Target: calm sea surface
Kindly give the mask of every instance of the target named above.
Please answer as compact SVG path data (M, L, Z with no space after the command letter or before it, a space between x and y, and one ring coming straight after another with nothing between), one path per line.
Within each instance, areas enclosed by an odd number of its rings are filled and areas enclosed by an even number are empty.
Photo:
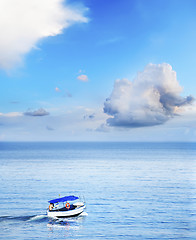
M196 143L73 143L0 143L0 239L20 240L43 239L87 239L143 239L196 239ZM59 193L62 196L71 194L85 197L87 208L84 214L80 217L61 221L52 221L47 218L46 211L48 204L48 200L59 197Z

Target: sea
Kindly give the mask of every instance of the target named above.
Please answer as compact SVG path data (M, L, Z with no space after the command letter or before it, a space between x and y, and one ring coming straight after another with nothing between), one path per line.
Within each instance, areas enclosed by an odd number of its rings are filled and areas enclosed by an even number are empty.
M171 239L182 239L191 240L196 239L196 143L144 143L122 142L0 142L0 239L10 240L53 239L64 240L69 239L76 240L83 239L87 240L110 239L120 240ZM86 202L85 213L78 217L63 219L48 219L46 212L49 205L48 200L69 195L81 196Z

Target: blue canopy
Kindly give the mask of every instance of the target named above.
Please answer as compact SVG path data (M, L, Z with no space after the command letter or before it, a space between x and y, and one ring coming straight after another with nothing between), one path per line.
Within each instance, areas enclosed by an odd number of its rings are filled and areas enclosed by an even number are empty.
M65 202L68 201L73 201L80 198L76 197L77 196L65 196L65 197L54 199L47 202L52 203Z

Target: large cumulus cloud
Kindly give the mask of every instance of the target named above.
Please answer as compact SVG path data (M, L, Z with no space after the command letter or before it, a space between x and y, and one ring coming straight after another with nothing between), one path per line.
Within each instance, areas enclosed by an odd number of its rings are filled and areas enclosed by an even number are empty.
M115 81L114 87L110 97L105 100L104 107L104 112L111 116L111 117L107 119L107 124L111 126L128 127L142 127L162 124L179 113L183 106L189 104L193 101L193 97L190 96L186 97L181 97L182 88L179 84L176 77L176 73L169 64L164 63L162 64L148 64L145 68L143 72L139 72L136 77L132 82L126 79L118 80Z
M0 42L0 68L4 69L8 69L12 67L21 62L23 56L36 46L37 42L41 39L45 37L52 36L62 33L63 29L68 27L72 24L76 22L87 22L88 20L84 15L85 9L81 7L72 7L62 0L0 0L0 35L1 33Z

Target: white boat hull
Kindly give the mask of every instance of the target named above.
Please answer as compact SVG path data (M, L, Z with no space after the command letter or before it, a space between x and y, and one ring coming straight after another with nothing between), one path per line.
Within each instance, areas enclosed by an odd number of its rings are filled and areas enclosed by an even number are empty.
M84 210L86 206L81 206L83 207L79 207L72 210L64 211L55 211L51 210L50 212L48 209L47 213L48 217L53 218L61 218L72 217L80 215Z

